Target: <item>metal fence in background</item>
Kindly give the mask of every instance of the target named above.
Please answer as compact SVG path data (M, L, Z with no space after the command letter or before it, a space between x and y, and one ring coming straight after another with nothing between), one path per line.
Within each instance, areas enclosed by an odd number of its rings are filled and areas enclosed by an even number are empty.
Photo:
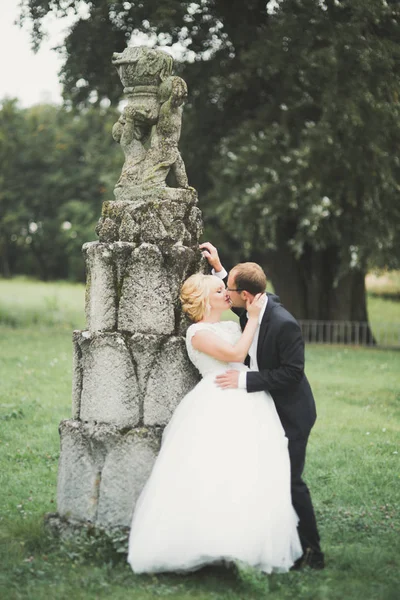
M334 344L347 344L379 347L386 348L400 348L400 325L391 323L381 323L371 328L369 323L365 322L347 321L335 321L299 320L305 342L311 343Z

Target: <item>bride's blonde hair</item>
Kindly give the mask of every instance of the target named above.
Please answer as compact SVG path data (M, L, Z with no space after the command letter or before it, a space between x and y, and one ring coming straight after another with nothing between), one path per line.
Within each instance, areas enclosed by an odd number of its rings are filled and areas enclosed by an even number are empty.
M196 273L188 278L181 287L180 298L183 310L193 322L199 322L206 314L210 307L208 300L209 295L212 288L212 284L216 282L216 277L212 275L205 275L201 273Z

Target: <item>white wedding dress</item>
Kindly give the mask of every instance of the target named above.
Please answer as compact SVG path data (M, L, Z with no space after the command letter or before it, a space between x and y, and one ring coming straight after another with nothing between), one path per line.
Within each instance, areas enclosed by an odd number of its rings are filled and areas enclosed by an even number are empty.
M266 392L249 393L238 389L223 390L214 385L215 376L228 368L247 369L243 364L226 364L194 349L191 343L193 335L201 329L208 329L233 345L242 334L237 323L227 321L214 324L204 323L193 324L188 328L186 341L189 357L202 375L202 379L194 389L184 397L164 431L161 450L135 508L130 535L128 560L134 572L191 571L204 565L224 561L239 561L258 568L267 573L287 571L296 559L303 555L296 528L298 519L291 503L290 484L290 470L287 441L272 399Z

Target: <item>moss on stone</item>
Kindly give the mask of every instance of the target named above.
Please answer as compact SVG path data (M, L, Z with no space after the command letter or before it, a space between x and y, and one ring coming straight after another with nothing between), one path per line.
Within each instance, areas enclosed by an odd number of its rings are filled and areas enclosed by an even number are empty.
M112 220L114 220L118 218L119 214L119 210L114 201L107 201L103 203L102 212L102 216L104 219L108 218Z

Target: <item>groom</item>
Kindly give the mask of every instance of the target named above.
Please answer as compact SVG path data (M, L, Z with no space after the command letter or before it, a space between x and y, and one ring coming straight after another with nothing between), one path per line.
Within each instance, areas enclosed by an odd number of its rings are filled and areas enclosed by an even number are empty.
M292 315L281 305L277 296L266 294L266 301L259 318L260 325L249 351L248 372L230 370L216 378L217 384L222 388L245 388L247 392L266 391L271 394L287 437L291 466L291 486L292 502L299 518L298 531L303 550L303 555L292 568L297 569L306 566L316 569L324 569L324 556L320 547L320 540L309 490L302 478L308 438L316 419L315 403L309 383L304 372L304 343L299 325ZM233 311L239 315L242 329L246 326L247 318L245 308L247 299L252 300L257 293L265 292L267 282L265 274L261 267L255 263L242 263L237 265L227 274L220 261L217 249L207 241L199 246L213 270L213 274L224 280L228 275L227 288Z

